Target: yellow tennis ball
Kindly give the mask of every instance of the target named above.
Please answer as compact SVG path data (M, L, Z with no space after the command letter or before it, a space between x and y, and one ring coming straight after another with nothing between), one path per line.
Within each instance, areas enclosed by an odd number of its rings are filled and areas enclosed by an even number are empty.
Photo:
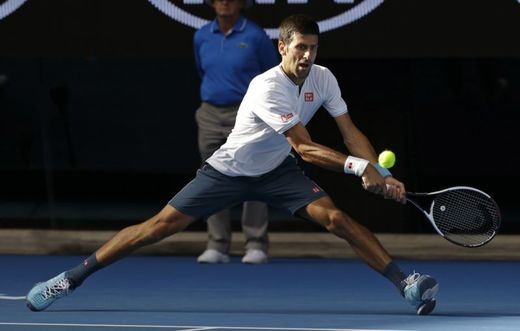
M379 165L383 167L384 168L390 168L394 166L396 159L394 152L393 152L389 150L385 150L379 154L378 161Z

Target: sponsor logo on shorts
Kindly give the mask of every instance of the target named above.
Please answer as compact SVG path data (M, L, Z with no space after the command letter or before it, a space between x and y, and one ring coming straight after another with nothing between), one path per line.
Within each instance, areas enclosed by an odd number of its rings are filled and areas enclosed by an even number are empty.
M305 92L304 94L304 98L305 102L313 102L313 92Z
M287 122L294 116L293 113L289 113L287 114L282 114L281 116L282 122L285 122L283 123Z
M316 193L320 192L321 190L318 186L314 186L312 189L313 192Z

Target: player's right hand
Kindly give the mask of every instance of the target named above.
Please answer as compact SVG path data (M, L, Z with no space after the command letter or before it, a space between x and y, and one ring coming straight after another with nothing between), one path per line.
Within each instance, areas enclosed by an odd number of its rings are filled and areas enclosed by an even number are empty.
M387 189L385 180L373 166L370 163L366 168L361 178L362 180L362 185L364 189L372 193L379 194L385 196Z
M405 204L407 200L406 199L406 190L404 184L393 177L391 176L390 176L385 178L386 186L387 190L386 191L385 198L394 200L400 203Z

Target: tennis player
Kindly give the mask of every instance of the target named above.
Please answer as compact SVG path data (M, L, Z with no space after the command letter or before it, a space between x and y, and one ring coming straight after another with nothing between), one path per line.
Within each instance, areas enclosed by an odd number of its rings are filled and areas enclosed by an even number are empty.
M44 310L56 300L67 295L80 286L85 279L93 273L128 255L138 249L181 231L196 220L212 214L221 209L247 201L261 201L318 223L337 236L346 240L363 261L392 282L408 302L414 306L418 314L428 314L434 309L438 284L434 278L414 272L406 276L391 258L374 235L351 217L337 208L332 200L322 188L303 174L291 152L291 147L306 161L321 167L359 177L365 190L402 203L406 202L404 184L396 179L386 170L377 165L375 150L367 138L355 125L349 115L336 79L327 68L314 64L318 49L319 27L313 19L305 15L293 15L283 20L280 27L278 50L282 58L281 64L255 77L252 81L239 109L235 126L225 144L216 151L197 172L196 177L171 199L159 213L140 224L127 227L118 233L81 264L33 287L27 295L27 306L34 311ZM350 155L343 154L313 141L305 127L321 105L334 118Z

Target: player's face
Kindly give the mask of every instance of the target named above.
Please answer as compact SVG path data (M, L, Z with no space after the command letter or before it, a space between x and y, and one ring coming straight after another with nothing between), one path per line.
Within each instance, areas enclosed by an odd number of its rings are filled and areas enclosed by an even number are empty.
M307 77L316 58L318 46L318 36L314 34L308 34L294 33L289 44L285 44L283 41L279 41L278 45L279 51L282 56L282 67L284 71L297 85L301 85Z
M215 10L216 15L219 16L235 16L240 15L240 12L243 6L243 0L213 0L213 6Z

